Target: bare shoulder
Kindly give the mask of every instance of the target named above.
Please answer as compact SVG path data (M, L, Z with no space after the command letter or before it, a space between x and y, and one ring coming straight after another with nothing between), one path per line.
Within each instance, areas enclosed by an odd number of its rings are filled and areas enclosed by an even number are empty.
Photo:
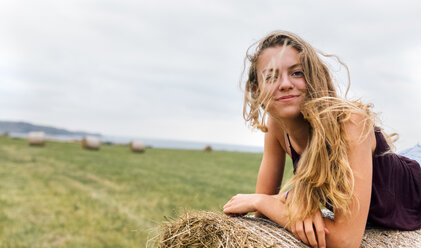
M367 116L363 114L357 112L353 112L348 120L343 123L344 132L347 140L349 149L356 151L360 153L367 150L372 154L376 147L376 140L374 130L374 126L372 122L367 120Z
M275 120L271 117L269 115L267 122L268 131L265 135L265 139L271 140L279 144L284 151L285 151L285 141L283 137L284 137L284 131L280 124Z
M375 147L375 141L374 126L372 122L368 120L367 116L361 113L356 112L352 112L349 119L343 123L344 132L348 141L350 145L356 145L361 144L367 142L370 144L370 148L374 146L373 151Z

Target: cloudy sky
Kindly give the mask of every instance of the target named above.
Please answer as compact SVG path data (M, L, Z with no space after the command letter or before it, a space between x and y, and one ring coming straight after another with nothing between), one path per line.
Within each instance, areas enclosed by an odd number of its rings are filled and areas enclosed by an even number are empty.
M269 32L278 29L289 30L300 35L318 49L330 54L336 54L348 65L351 73L351 96L373 103L386 130L399 133L398 151L421 142L421 5L413 1L243 1L160 0L150 1L93 0L43 1L0 0L0 120L28 121L37 124L49 125L75 130L98 132L107 135L159 138L263 146L263 134L249 130L242 119L242 93L238 84L243 67L243 60L247 47ZM343 78L343 71L332 61L332 66L339 79Z

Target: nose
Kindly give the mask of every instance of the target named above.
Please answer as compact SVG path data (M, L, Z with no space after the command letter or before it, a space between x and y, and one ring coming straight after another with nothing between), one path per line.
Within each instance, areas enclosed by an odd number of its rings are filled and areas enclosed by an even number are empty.
M287 91L293 88L293 85L289 77L287 76L289 75L283 74L280 79L279 88L280 91Z

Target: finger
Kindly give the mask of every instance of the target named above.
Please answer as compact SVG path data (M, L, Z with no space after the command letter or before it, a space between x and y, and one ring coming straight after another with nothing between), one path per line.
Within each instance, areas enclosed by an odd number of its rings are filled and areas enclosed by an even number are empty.
M231 209L224 209L223 212L227 215L235 217L239 216L243 216L247 214L248 213L241 212L237 212Z
M229 202L227 203L223 206L223 209L229 208L232 204Z
M300 240L305 243L308 244L309 244L309 243L305 234L304 229L304 222L300 221L299 220L296 224L296 231Z
M232 203L228 203L224 205L223 209L224 213L228 213L233 210L232 209L233 204Z
M313 222L315 230L316 230L318 246L321 247L326 247L325 230L326 229L327 231L327 228L325 228L324 222L321 215L315 215Z
M316 236L314 232L313 226L313 222L311 218L306 218L308 219L304 220L304 231L307 239L309 243L312 247L317 247L317 243Z
M232 203L227 203L223 208L223 212L228 215L233 216L242 216L248 214L248 212L244 212L240 207L238 204Z
M224 207L223 211L225 214L229 214L230 213L230 209L228 207Z

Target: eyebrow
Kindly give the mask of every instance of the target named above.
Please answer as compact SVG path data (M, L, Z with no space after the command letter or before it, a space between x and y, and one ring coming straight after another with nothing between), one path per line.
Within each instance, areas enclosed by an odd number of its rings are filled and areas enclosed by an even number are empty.
M288 66L288 70L290 70L303 65L300 64L302 63L298 63L293 65L289 67ZM273 68L269 68L262 70L262 73L266 73L266 71L272 72L273 70Z

